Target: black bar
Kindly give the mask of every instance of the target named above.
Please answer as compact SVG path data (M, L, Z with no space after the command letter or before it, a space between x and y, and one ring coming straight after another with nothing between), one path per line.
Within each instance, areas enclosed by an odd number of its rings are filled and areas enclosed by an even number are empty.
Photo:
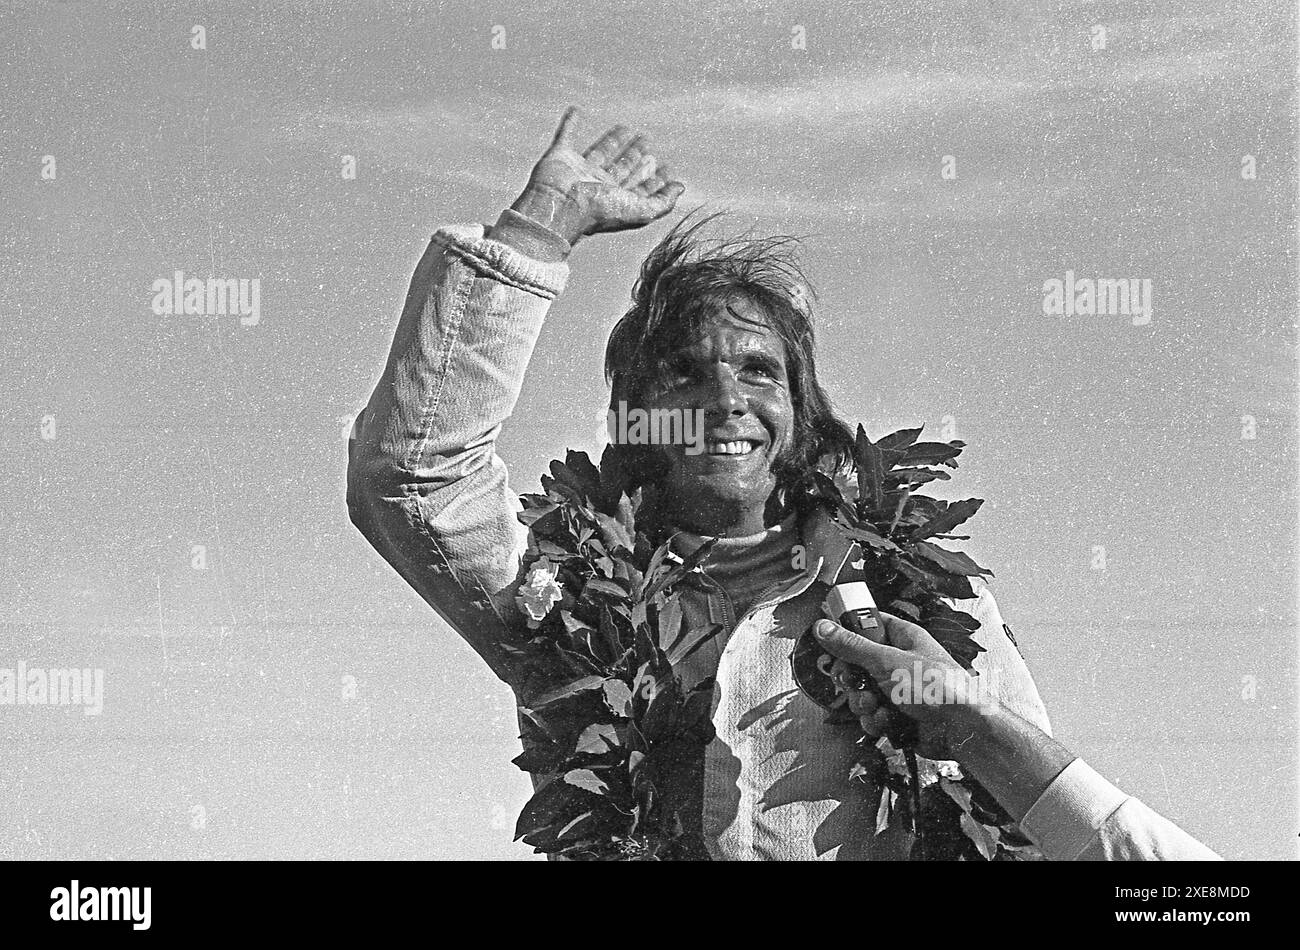
M1003 864L774 865L594 867L578 863L194 862L39 862L0 864L0 914L6 938L23 933L42 936L220 936L369 937L387 933L425 933L439 943L464 926L494 942L512 929L524 936L596 935L697 925L722 931L802 929L811 945L854 935L913 935L929 944L980 932L995 941L1130 932L1182 936L1193 929L1231 940L1245 928L1283 925L1294 891L1282 878L1294 869L1285 863ZM118 920L51 920L52 908L75 879L83 906L89 912L87 889L149 887L149 929L136 929L126 904Z

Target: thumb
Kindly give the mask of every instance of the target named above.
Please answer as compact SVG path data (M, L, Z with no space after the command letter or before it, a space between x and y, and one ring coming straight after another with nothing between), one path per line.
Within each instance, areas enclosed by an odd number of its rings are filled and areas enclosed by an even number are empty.
M569 106L564 112L551 143L552 148L567 144L572 144L572 131L578 111L577 106Z
M878 681L887 680L894 669L906 667L906 653L891 646L876 643L829 620L820 620L813 626L813 632L819 643L834 656L863 667Z

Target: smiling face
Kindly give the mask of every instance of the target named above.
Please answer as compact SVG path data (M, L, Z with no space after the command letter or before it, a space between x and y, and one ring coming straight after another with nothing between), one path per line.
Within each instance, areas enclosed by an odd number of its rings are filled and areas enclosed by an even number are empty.
M768 326L762 310L743 297L733 294L724 306L718 306L712 316L704 320L695 339L687 340L664 361L657 384L647 393L646 408L703 412L705 452L692 455L683 444L659 446L669 466L660 482L670 512L679 527L705 535L738 536L756 533L768 526L765 511L778 483L772 465L781 452L789 448L793 437L794 412L783 342Z

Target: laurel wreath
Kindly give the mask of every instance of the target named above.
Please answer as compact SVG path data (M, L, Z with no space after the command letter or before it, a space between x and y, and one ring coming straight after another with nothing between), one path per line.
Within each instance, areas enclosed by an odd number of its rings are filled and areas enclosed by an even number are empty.
M692 590L719 590L702 567L712 541L682 559L673 555L659 527L653 487L624 491L607 460L598 468L585 453L571 451L542 478L543 493L523 495L520 519L530 529L524 578L516 596L521 618L512 685L520 699L523 751L513 763L543 780L519 815L514 836L544 853L582 860L707 860L698 819L698 791L692 792L691 768L713 737L711 679L688 687L677 673L683 661L722 629L716 625L696 629L684 622L681 598ZM947 503L916 491L929 482L949 479L964 442L919 442L920 429L899 430L872 443L859 425L851 475L837 479L821 475L801 490L803 503L821 505L862 550L868 584L882 609L921 624L968 671L982 648L972 638L979 622L945 600L975 597L969 579L990 574L965 554L936 545L935 540L966 540L950 532L979 510L978 498ZM905 730L874 741L863 735L848 779L864 789L880 789L876 834L900 820L915 835L910 857L923 860L1020 860L1040 857L997 802L953 762L934 762L916 755Z

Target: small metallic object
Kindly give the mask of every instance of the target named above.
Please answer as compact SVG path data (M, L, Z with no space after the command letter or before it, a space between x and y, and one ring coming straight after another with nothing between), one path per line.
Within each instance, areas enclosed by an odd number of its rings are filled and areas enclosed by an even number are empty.
M884 626L869 588L863 580L849 580L835 585L825 601L825 609L830 618L845 627L878 643L884 642Z
M792 672L801 690L820 706L833 711L844 706L846 692L876 688L869 674L858 666L840 662L840 670L832 671L837 659L825 650L809 630L798 640L791 656ZM845 566L823 605L826 617L879 644L885 641L884 624L865 580L861 560Z

